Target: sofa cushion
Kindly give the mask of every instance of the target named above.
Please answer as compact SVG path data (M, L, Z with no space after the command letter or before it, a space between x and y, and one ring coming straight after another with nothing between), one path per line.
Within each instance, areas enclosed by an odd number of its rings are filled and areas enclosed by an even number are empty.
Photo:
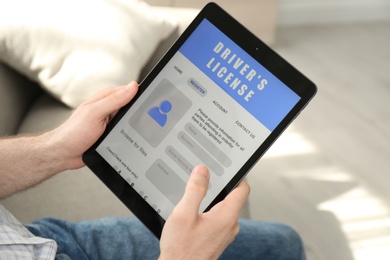
M175 21L140 0L69 0L65 1L53 0L15 0L0 2L0 60L37 82L54 96L70 107L75 107L96 91L105 87L124 84L139 77L141 69L149 59L159 42L171 34L176 26Z
M45 93L37 97L30 107L24 118L20 124L17 130L17 134L36 133L45 132L54 128L61 124L72 114L74 110L70 108L59 102L51 96Z
M25 114L35 99L42 91L37 85L4 64L0 62L0 136L6 136L15 134Z
M192 21L200 11L199 9L191 8L175 8L159 6L153 6L153 8L166 14L167 16L172 17L178 22L176 30L168 37L161 42L154 53L151 58L144 67L141 72L140 79L143 79L150 71L162 57L170 47L176 40L185 30Z

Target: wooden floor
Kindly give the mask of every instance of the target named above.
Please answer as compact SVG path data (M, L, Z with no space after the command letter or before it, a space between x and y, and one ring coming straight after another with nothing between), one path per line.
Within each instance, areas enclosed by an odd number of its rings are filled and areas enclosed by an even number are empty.
M390 259L390 23L364 24L279 28L274 48L291 63L302 71L318 85L319 92L313 101L248 176L252 189L249 205L251 217L259 220L278 221L290 224L300 233L304 241L309 260L347 260L358 259L373 260Z

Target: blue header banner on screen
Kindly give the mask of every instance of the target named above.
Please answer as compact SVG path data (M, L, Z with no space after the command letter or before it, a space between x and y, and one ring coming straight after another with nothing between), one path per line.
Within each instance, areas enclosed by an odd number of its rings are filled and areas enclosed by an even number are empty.
M272 132L281 121L298 101L301 98L289 88L230 39L205 18L180 49L179 51L210 78Z

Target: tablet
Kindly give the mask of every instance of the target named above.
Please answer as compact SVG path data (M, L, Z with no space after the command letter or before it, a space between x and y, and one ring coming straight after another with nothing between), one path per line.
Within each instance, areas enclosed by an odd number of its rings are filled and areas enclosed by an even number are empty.
M210 169L210 183L208 192L201 205L200 212L206 211L221 200L237 185L283 131L307 104L316 93L316 86L308 79L213 2L204 8L143 81L135 98L118 112L110 122L104 134L83 156L84 162L119 199L158 237L160 237L163 226L172 211L184 194L186 183L193 168L201 163Z

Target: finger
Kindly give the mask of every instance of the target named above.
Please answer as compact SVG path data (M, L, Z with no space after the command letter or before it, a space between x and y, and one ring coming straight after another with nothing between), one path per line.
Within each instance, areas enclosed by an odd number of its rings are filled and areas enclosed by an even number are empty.
M129 86L133 87L133 83L134 84L138 85L134 80L127 85L111 87L103 89L99 91L85 102L88 103L92 103L103 99L109 96L122 88Z
M119 89L125 86L117 86L115 87L109 87L101 90L96 93L84 102L84 104L87 103L92 103L100 100L108 96Z
M183 197L179 203L178 208L184 211L189 213L193 216L197 216L199 209L201 203L207 192L209 184L209 178L210 178L208 169L204 166L196 166L193 170L188 181Z
M250 193L250 187L246 181L242 180L238 185L238 186L231 191L226 197L223 201L223 208L233 214L233 217L238 217L247 200Z

